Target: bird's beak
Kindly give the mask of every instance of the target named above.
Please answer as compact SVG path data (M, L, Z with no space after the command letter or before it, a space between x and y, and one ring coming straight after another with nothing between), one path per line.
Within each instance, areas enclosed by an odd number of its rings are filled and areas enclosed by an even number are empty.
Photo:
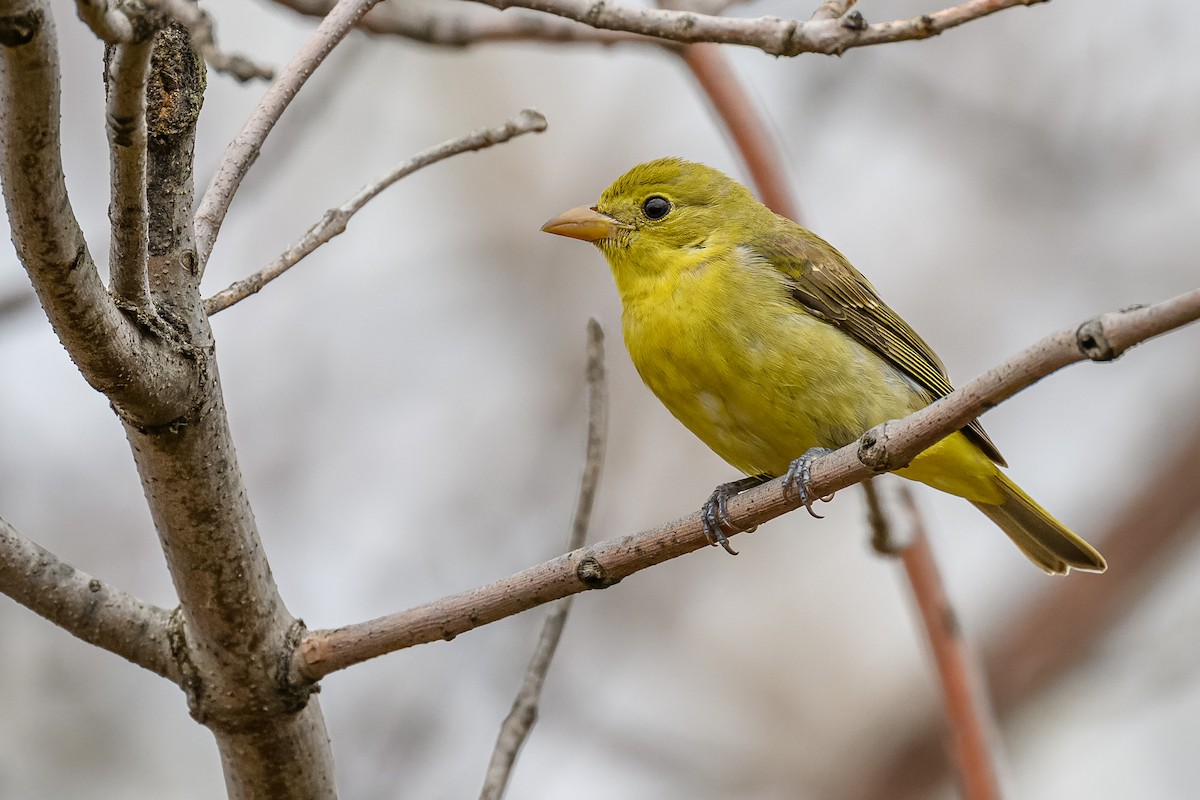
M592 242L615 237L622 230L632 230L632 226L628 225L600 212L593 207L578 207L567 211L545 223L540 230L545 232Z

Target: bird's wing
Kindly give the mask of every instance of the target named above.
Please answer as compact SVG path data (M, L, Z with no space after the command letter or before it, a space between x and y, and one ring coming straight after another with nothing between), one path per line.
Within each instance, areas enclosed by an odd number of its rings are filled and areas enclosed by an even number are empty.
M771 232L749 242L751 249L780 271L793 298L814 316L833 325L872 350L907 375L928 393L932 401L954 391L942 362L925 341L898 315L881 300L872 285L831 245L803 228L789 226L790 230ZM1003 466L1005 461L978 421L974 419L963 431L990 458Z

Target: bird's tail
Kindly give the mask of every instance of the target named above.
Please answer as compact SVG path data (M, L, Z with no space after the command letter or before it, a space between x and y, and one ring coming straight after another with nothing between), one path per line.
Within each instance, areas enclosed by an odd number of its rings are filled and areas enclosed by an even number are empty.
M1103 572L1106 568L1106 561L1097 550L1054 518L1006 476L997 470L994 479L1002 491L1002 501L996 504L971 501L974 505L1000 527L1026 556L1048 574L1066 574L1070 568L1093 572Z

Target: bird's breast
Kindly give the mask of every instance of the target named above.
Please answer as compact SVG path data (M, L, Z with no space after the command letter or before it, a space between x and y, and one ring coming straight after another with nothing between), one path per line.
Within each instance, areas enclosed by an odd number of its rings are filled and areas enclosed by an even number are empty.
M782 474L790 461L813 446L835 447L851 441L869 427L924 404L893 368L850 337L804 311L791 297L777 274L755 272L740 263L712 261L644 282L635 293L622 291L624 336L630 356L641 377L672 414L717 453L746 474Z

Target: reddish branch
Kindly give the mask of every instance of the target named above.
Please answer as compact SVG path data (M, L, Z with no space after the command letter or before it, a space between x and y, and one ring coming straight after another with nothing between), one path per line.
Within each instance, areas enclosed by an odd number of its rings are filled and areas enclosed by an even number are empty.
M758 113L719 47L708 43L682 47L681 56L722 120L745 164L762 202L778 214L797 221L801 221L787 181L787 172L763 116Z
M977 663L962 635L962 631L938 573L921 516L907 487L902 487L902 498L909 516L912 533L910 542L901 549L900 555L935 663L949 724L951 751L963 797L967 800L999 800L1001 795L993 757L994 725Z
M1174 452L1163 457L1144 479L1141 491L1126 503L1099 537L1111 565L1103 577L1086 575L1052 584L1050 589L1033 598L1027 609L984 652L984 661L994 705L1002 719L1088 658L1099 640L1131 610L1162 569L1169 553L1196 534L1195 515L1200 512L1200 481L1196 480L1195 464L1200 463L1200 424L1194 426ZM940 729L931 724L914 730L907 742L900 745L870 781L851 796L862 800L914 800L926 796L946 774L947 766Z

